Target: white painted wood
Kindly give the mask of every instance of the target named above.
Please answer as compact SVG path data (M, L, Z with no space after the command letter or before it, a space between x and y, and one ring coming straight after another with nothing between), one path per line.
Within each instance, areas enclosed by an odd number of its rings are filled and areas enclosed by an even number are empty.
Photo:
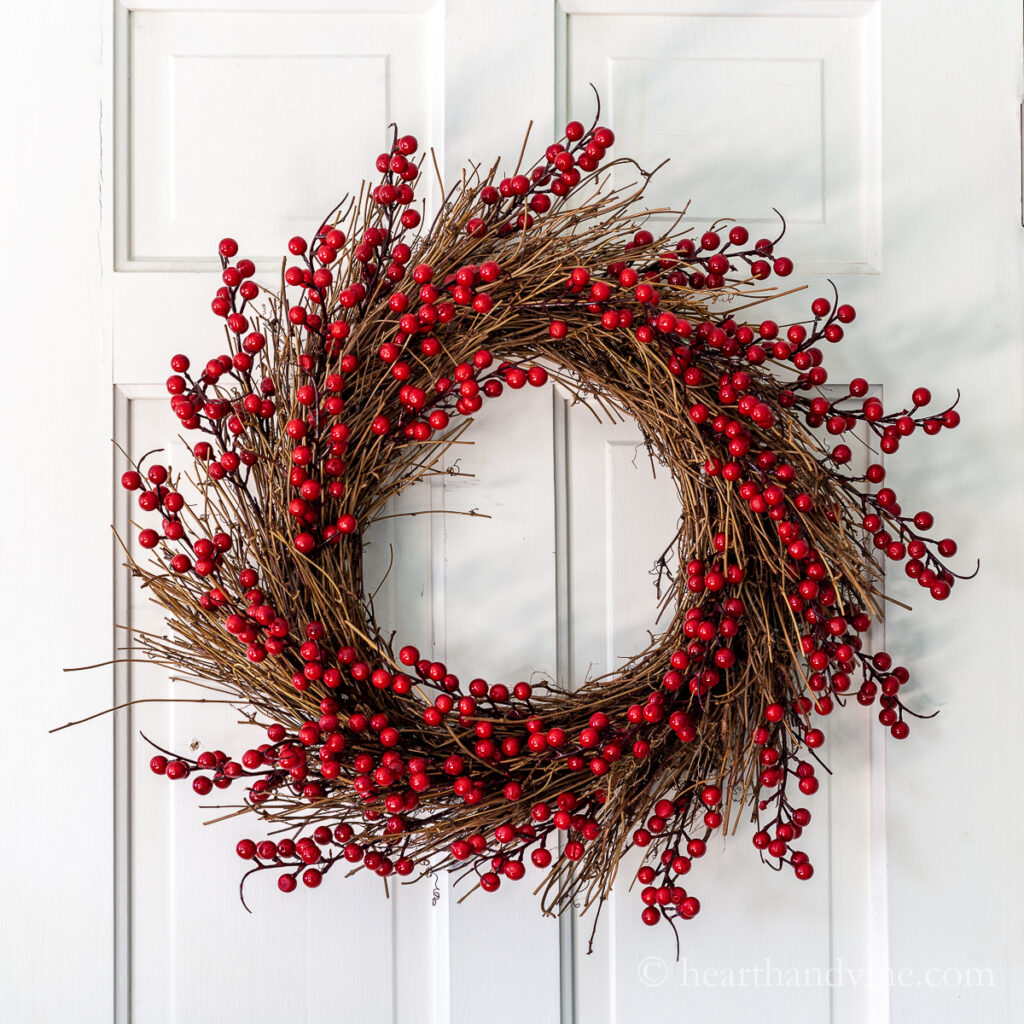
M390 140L389 123L396 121L431 136L431 128L430 47L423 45L433 15L428 12L373 13L343 6L335 13L168 11L123 11L117 43L123 52L120 65L125 75L119 139L123 195L119 196L118 264L124 269L173 269L218 265L212 240L234 232L251 258L276 257L291 235L308 229L348 188L355 187Z
M130 818L131 1019L147 1021L203 1020L223 992L231 992L234 1010L255 1021L278 1020L295 1006L296 990L292 985L254 984L254 967L266 957L269 942L283 977L302 979L302 1003L310 1014L331 1013L335 993L317 983L332 962L356 963L367 987L365 997L353 993L352 1004L368 1015L390 1013L397 989L393 982L394 908L385 901L379 879L363 876L348 880L330 893L299 891L283 899L271 877L256 877L245 887L251 917L238 900L237 885L245 866L233 853L234 842L245 836L262 838L267 830L247 817L209 828L202 822L221 815L238 799L232 792L197 800L189 785L171 785L143 769L152 753L141 734L173 751L224 749L235 756L263 738L255 730L247 740L230 708L173 703L138 704L125 714L129 740L125 763L131 779ZM168 438L166 398L148 389L129 389L127 393L129 440L135 452L157 447ZM165 671L132 664L125 697L133 700L201 695L167 681ZM161 614L135 586L125 620L143 629L161 630ZM187 454L180 443L168 447L171 466L182 466ZM338 928L336 917L359 924Z
M241 818L238 825L204 827L203 820L220 812L200 810L188 786L175 787L141 769L152 752L139 734L145 734L170 749L241 749L236 715L220 708L161 703L138 705L122 716L126 740L123 762L131 778L129 846L131 955L123 967L130 980L130 1019L147 1021L203 1019L223 991L231 991L233 1011L255 1021L273 1021L295 1010L296 991L291 985L254 986L252 973L273 940L276 974L303 981L302 1003L312 1015L333 1013L337 992L320 981L335 963L348 963L358 970L364 988L345 997L368 1020L418 1020L421 998L438 982L422 953L440 941L434 932L440 913L430 906L430 887L392 887L392 900L385 901L382 882L370 877L341 880L332 893L296 891L294 899L280 897L271 878L254 878L245 889L252 917L240 905L236 891L242 865L233 854L233 838L264 836L265 828ZM430 633L429 561L416 556L430 541L426 519L383 520L368 536L367 576L383 626L400 622L411 634ZM136 452L160 445L167 437L166 397L158 387L127 387L119 390L123 440ZM135 665L125 675L123 699L171 698L184 695L158 670ZM160 613L134 588L123 620L147 629L161 629ZM396 515L422 508L415 490L394 503ZM173 466L185 463L180 443L169 452Z
M585 109L591 101L590 83L601 91L603 120L614 124L619 147L651 171L669 156L647 191L651 207L679 209L689 201L688 219L701 230L723 216L737 219L757 235L777 236L780 223L772 208L783 211L788 224L787 250L807 272L841 274L877 272L879 241L879 108L877 102L878 36L875 4L867 0L836 17L831 4L817 4L802 17L766 17L746 4L721 3L698 14L661 8L661 14L619 5L615 11L575 3L566 15L564 59L558 65L573 109ZM627 165L612 172L616 182L628 181L632 170ZM668 227L670 214L654 219Z
M631 9L638 15L662 15L735 16L756 15L764 17L810 16L844 17L862 13L865 4L874 0L639 0ZM558 0L558 7L567 14L597 15L602 14L620 15L624 13L621 0Z
M436 539L442 564L435 564L436 644L450 668L465 681L476 676L512 684L521 679L557 678L557 652L554 469L551 395L527 389L486 405L471 430L472 448L451 454L462 469L477 475L445 482L443 505L454 512L477 508L494 518L484 519L452 515L437 523ZM550 4L543 0L485 7L471 0L448 0L445 13L444 138L439 150L445 175L450 179L471 159L488 168L499 155L505 168L514 168L528 123L534 121L530 144L535 151L555 139L551 96L554 21ZM560 954L558 921L542 918L532 890L537 883L532 868L518 884L505 881L497 894L476 893L460 904L464 886L444 891L449 913L448 1003L438 1021L470 1021L484 1011L490 1021L512 1024L525 1016L542 1023L559 1021ZM530 991L544 994L534 999L523 987L528 978Z
M114 691L110 670L64 675L62 667L104 660L110 653L113 596L110 582L111 435L110 354L105 327L105 259L100 202L103 83L98 73L104 33L95 4L5 7L0 35L0 128L3 243L0 247L0 295L3 311L4 442L0 447L0 605L5 640L0 682L4 723L2 808L4 841L0 846L0 1019L7 1021L110 1020L113 1006L113 732L111 718L52 735L47 730L108 705Z
M446 0L444 46L444 144L436 146L443 157L443 171L449 179L459 174L468 161L478 162L486 169L500 156L504 167L514 167L529 123L533 121L529 152L540 151L555 138L555 119L551 101L556 55L554 47L555 13L549 0L519 0L515 3L482 5L476 0Z
M438 905L432 906L429 886L403 887L389 908L375 886L342 882L328 901L320 894L297 894L309 921L323 910L354 920L381 920L381 930L360 933L358 950L334 940L326 949L333 957L348 951L353 969L373 982L354 1005L369 1020L420 1020L428 1002L439 1022L468 1013L483 991L497 1000L496 1020L515 1019L518 988L515 974L504 974L508 982L496 985L491 974L502 945L493 933L494 903L478 895L458 906L463 889L451 893L442 878ZM554 673L555 618L535 602L510 609L499 589L490 604L475 597L487 572L474 576L471 565L489 563L495 550L508 547L516 565L534 564L537 587L554 595L553 505L546 524L531 513L519 521L427 517L389 521L383 533L375 529L368 555L368 576L386 571L385 547L398 556L377 603L382 620L402 624L403 637L453 664L477 660L473 632L464 628L476 608L485 624L489 616L528 619L530 609L549 625L550 673ZM184 791L133 814L133 838L139 851L161 842L171 851L156 859L163 870L177 870L169 861L196 845L205 850L215 840L223 855L208 890L190 905L152 885L154 869L139 867L130 904L135 949L155 950L162 935L225 934L225 914L233 922L228 929L247 948L250 926L229 894L238 865L224 836L214 837L188 809L192 796ZM194 272L204 263L191 257L177 261L128 260L124 269L158 269L159 273L114 275L115 339L135 338L140 321L150 325L145 345L115 344L115 378L125 381L162 378L167 351L181 347L181 320L192 323L195 337L209 330L207 308L212 275ZM485 34L500 28L509 39L536 37L540 3L530 20L511 12L503 26L493 20L488 26L464 3L431 12L431 25L444 33L444 52L450 57L453 77L444 84L449 95L466 99L443 106L453 136L467 144L486 107L473 108L466 74L472 60L486 59ZM248 16L223 15L218 18L183 13L134 13L121 24L121 36L137 50L148 32L147 46L189 52L206 50L216 62L217 42L230 37L232 51L249 50L257 59L271 15L254 27ZM149 951L129 966L136 1018L178 1013L174 1006L160 1001L162 992L181 989L185 973L202 980L208 948L202 945L170 962ZM524 882L521 892L505 891L498 896L504 912L517 920L511 931L530 953L516 962L557 992L559 967L557 922L541 920ZM531 391L516 405L545 411L547 418L517 417L510 401L488 415L497 423L504 422L519 433L507 457L509 475L487 490L484 501L507 494L516 470L529 465L536 450L546 445L550 464L550 399ZM295 972L304 973L307 961L319 962L312 938L300 939L293 912L279 909L280 898L270 891L254 909L271 930L297 935L289 954ZM518 649L496 645L492 661L465 667L468 674L527 675L537 653L538 631L530 628L518 638ZM457 504L461 497L454 488L442 498L440 488L415 488L403 501L406 509ZM294 18L291 42L313 30L363 17L357 13ZM257 204L277 214L276 196L291 202L286 168L273 163L268 170L277 180ZM427 118L437 116L425 90L417 92L422 117L402 121L403 130L414 130L427 145L433 140ZM251 220L235 196L234 224L203 223L192 228L207 235L207 248L223 233L239 234L234 225ZM522 92L522 125L551 92L543 79ZM147 311L165 302L168 293L177 294L182 318L147 318ZM273 1001L261 1002L254 993L246 996L248 1013L258 1020L280 1009ZM380 19L362 19L370 25L361 42L367 47L385 37ZM359 174L369 172L379 144L373 144L358 170L350 172L344 186L355 184ZM161 403L144 403L144 421L163 422ZM213 41L196 42L196 18L212 26ZM491 152L508 140L492 117L494 138L484 140ZM413 12L404 31L416 30L422 45L424 18ZM164 723L163 734L174 736L178 719L192 722L188 710ZM279 214L277 250L297 227L287 226ZM324 52L323 42L304 42L308 54ZM346 52L358 52L358 39L345 35ZM276 274L276 261L258 260L258 266ZM133 84L156 110L160 108L143 86ZM287 49L288 39L271 43L275 54ZM256 65L273 73L274 63L256 59ZM476 453L466 456L481 469L486 465ZM320 206L328 206L334 192L324 192ZM124 177L124 193L133 194L132 181ZM511 158L518 154L518 140L512 140ZM422 573L433 569L433 586ZM551 466L542 478L550 486ZM443 163L448 153L442 148L437 155ZM403 982L392 983L392 968ZM161 82L159 68L150 79ZM149 134L159 137L159 124Z
M465 682L477 676L511 685L521 680L536 683L556 679L557 655L553 480L552 407L548 391L530 391L514 393L480 411L470 432L476 441L469 450L454 452L460 471L475 475L445 482L444 508L454 514L444 518L444 563L434 600L443 599L446 664ZM522 1019L522 981L525 976L542 992L559 991L559 931L556 919L543 919L532 891L540 877L531 868L519 883L505 882L494 896L478 892L459 904L467 885L453 887L449 893L451 940L451 1013L454 1020L472 1020L482 997L489 1001L489 1018L511 1022ZM547 999L531 1009L531 1020L555 1022L560 1018L557 1000ZM475 508L494 518L486 519L455 514Z
M800 842L817 868L810 885L764 867L749 842L755 828L744 819L726 842L716 838L682 883L703 902L700 917L679 926L681 956L677 963L672 935L666 927L653 932L641 923L638 889L628 890L643 859L635 850L624 866L616 889L600 916L594 954L585 954L594 925L592 915L583 915L576 925L577 1020L624 1021L658 1013L671 1004L689 1017L741 1020L759 1012L800 1022L867 1020L868 988L805 984L792 990L768 984L771 977L826 978L835 961L866 965L871 958L867 923L873 873L885 868L869 857L872 801L883 792L884 780L872 774L867 716L853 710L822 723L830 737L822 755L836 774L805 804L815 817ZM646 645L648 631L658 633L658 602L652 569L676 530L680 502L670 477L653 469L635 423L599 423L588 408L576 405L568 413L567 445L569 525L571 677L578 681L609 672Z
M750 1016L849 1022L1024 1019L1018 856L1024 830L1012 807L1023 699L1012 668L1022 660L1024 460L1016 443L1024 427L1019 156L1021 9L988 2L967 14L949 5L852 0L524 0L497 6L454 0L137 2L53 3L12 8L2 38L5 242L0 258L5 319L8 441L2 448L0 608L7 626L4 681L7 840L1 850L0 1021L311 1020L341 1014L374 1021L567 1020ZM832 357L833 381L863 372L894 402L919 383L944 396L962 387L964 426L938 443L914 437L893 468L907 505L929 505L983 574L920 616L891 613L885 637L911 666L921 709L943 712L897 747L854 708L834 722L831 842L809 887L767 874L740 840L729 854L745 869L728 878L709 861L691 876L706 909L684 934L686 965L674 964L659 932L639 931L629 895L609 907L596 954L583 958L579 931L534 917L534 899L507 886L496 903L409 886L389 904L354 879L287 899L253 887L254 919L237 906L231 828L203 828L191 793L149 776L134 730L144 723L171 741L235 736L210 708L194 716L156 704L50 736L45 729L107 706L120 691L161 691L162 679L107 670L64 676L60 668L108 657L114 645L114 550L106 526L125 507L111 485L110 436L165 434L171 421L154 398L169 351L213 344L207 254L228 229L271 256L291 232L289 217L316 217L354 177L338 139L364 143L379 96L363 95L324 144L333 163L308 165L308 209L284 185L297 174L287 145L265 147L257 168L210 211L197 174L222 143L192 87L217 88L240 55L264 106L293 58L327 78L367 55L388 55L389 110L406 110L450 177L467 158L515 157L528 118L542 146L566 111L589 121L588 77L602 87L619 140L674 157L665 195L709 216L808 202L815 145L823 163L824 200L792 228L797 271L832 271L861 315ZM628 449L591 434L546 393L509 395L473 424L479 477L403 500L491 512L494 520L429 517L396 521L385 531L399 556L382 608L459 671L508 678L539 669L571 681L591 641L605 659L641 625L624 596L644 592L641 549L602 545L600 560L578 549L606 512L657 534L657 493L617 483L577 529L571 476L590 462L621 479ZM683 984L686 967L756 964L767 954L778 964L836 958L861 975L832 986L739 991ZM710 96L685 88L652 112L659 89L693 62L738 62L746 75L757 57L784 92L817 60L826 71L817 101L803 89L774 105L729 86ZM187 70L179 106L193 137L166 167L168 63L175 52ZM623 584L611 606L591 609L574 573L609 571ZM192 220L160 222L174 171ZM307 149L314 121L300 105L279 108ZM921 604L916 587L892 578L893 595ZM132 21L146 61L127 61ZM256 114L232 109L237 140ZM732 173L710 179L705 161L717 160ZM128 113L152 115L136 138ZM653 139L654 119L682 135ZM745 907L728 898L750 884ZM799 312L811 294L781 304ZM129 246L133 223L147 246ZM800 900L769 922L773 906ZM46 457L60 453L59 481Z
M437 113L437 94L421 88L441 11L412 2L370 10L359 4L309 5L323 10L252 13L184 9L147 11L117 5L114 44L120 158L115 161L119 268L152 272L112 274L114 379L124 383L124 424L145 448L144 434L165 438L169 424L163 390L127 382L163 380L168 352L195 347L181 338L213 338L207 307L217 277L202 271L220 236L231 233L257 258L258 273L276 277L280 254L289 235L304 230L370 170L392 117L428 142ZM260 828L204 827L194 794L150 776L136 731L140 728L169 746L193 742L234 750L239 738L230 714L195 715L175 705L143 705L124 719L124 765L133 780L126 804L129 877L122 884L118 924L132 944L119 955L119 1020L203 1019L231 992L231 1013L268 1021L296 1011L316 1017L337 1011L339 992L321 981L346 963L361 982L344 993L345 1006L367 1020L418 1020L425 997L443 1000L447 985L424 952L448 949L444 908L431 908L430 888L394 887L388 902L378 879L355 878L318 893L298 892L296 901L281 898L271 880L257 878L247 887L252 918L241 908L235 891L242 864L232 853L234 839ZM401 621L413 632L429 631L431 612L427 583L415 580L431 563L419 556L431 527L422 520L406 520L398 543L389 523L368 553L368 570L385 571L377 555L395 547L395 566L379 597L381 621ZM202 149L223 145L207 122L217 106L205 107L182 68L213 90L238 88L240 70L252 103L234 114L238 139L269 138L269 146L257 145L256 173L244 178ZM266 963L270 946L282 977L300 981L267 989L253 983L255 965ZM157 674L127 673L123 685L131 696L169 691ZM364 68L369 61L386 77L338 86L336 72ZM317 103L295 103L304 75L321 91ZM351 98L352 116L342 124L331 88ZM166 112L175 112L180 136L190 135L189 145L174 147ZM151 252L132 247L139 222L151 232ZM301 169L266 154L289 149L305 162ZM258 207L261 234L245 236L242 230ZM215 169L216 185L202 188L203 168ZM172 223L160 220L168 208L186 211ZM377 123L371 136L359 120L363 112ZM175 317L154 316L152 310L175 308ZM146 614L134 601L134 622ZM176 207L164 198L177 187ZM225 959L224 943L239 953Z
M905 491L936 511L940 525L960 542L966 572L978 556L983 569L948 608L922 608L923 617L891 614L886 633L915 663L914 685L923 706L942 710L937 719L918 726L909 745L892 752L887 765L891 966L920 976L949 969L953 984L895 985L891 994L892 1019L1017 1019L1024 1016L1019 921L1022 892L1018 870L1024 825L1011 809L1022 697L1013 670L1024 652L1020 628L1022 474L1005 444L1020 435L1021 344L1020 233L1015 222L1016 143L1011 106L1021 96L1021 9L988 5L980 22L925 18L897 5L882 4L881 27L887 54L916 52L929 56L909 69L885 57L882 80L886 127L884 157L886 248L880 288L867 290L860 306L877 308L876 329L862 331L867 356L886 372L886 394L904 394L919 381L948 392L962 388L965 429L948 437L940 448L918 442L899 463ZM966 746L971 766L952 774L939 762ZM951 63L986 67L985 80L947 73ZM964 913L950 916L940 896L950 885ZM902 581L895 593L923 605L915 589ZM979 254L956 267L944 254L971 251ZM968 172L962 159L980 157L981 168ZM943 111L943 129L929 120L929 110ZM969 985L968 970L980 972Z

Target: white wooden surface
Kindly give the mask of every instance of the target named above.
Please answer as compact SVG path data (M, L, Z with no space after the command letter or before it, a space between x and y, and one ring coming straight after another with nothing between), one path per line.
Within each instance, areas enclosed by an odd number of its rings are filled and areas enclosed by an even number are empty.
M752 853L753 826L744 821L728 844L713 842L705 859L697 861L683 884L702 901L701 915L681 929L682 953L677 964L673 951L652 942L636 911L637 894L626 887L643 860L634 853L620 885L603 911L593 954L586 955L592 924L585 915L576 925L577 1020L620 1022L661 1014L669 1004L693 1019L743 1020L758 1014L802 1022L870 1020L874 1006L869 986L830 989L829 985L769 986L767 972L759 986L752 971L768 959L782 977L825 977L835 961L876 966L881 951L872 947L871 909L875 876L884 870L884 836L872 833L871 806L884 796L883 748L867 716L855 714L828 722L828 761L835 774L806 805L815 817L800 843L817 867L813 886L767 871ZM614 670L622 656L642 648L654 624L651 568L675 530L679 507L668 479L654 474L634 423L599 424L587 410L577 405L567 412L566 450L568 467L571 676L576 680ZM748 984L725 987L714 982L731 971L738 980L746 967Z
M369 1021L625 1021L647 1016L810 1021L1009 1021L1023 1018L1020 855L1024 833L1015 810L1022 604L1022 340L1020 186L1021 10L993 0L971 12L918 0L526 0L486 6L464 0L164 2L75 4L66 1L11 10L3 40L4 231L5 389L0 592L5 629L5 769L0 1021L314 1020L337 1014ZM235 233L247 250L267 257L359 177L387 115L435 146L448 176L466 159L515 154L528 119L541 147L567 112L587 119L589 80L599 86L621 143L647 163L671 155L652 200L691 204L694 220L735 212L756 229L773 204L792 215L790 250L802 267L833 275L861 312L846 344L830 354L834 381L861 372L898 399L921 383L943 397L961 387L964 427L934 443L915 437L893 465L906 504L931 508L983 574L919 616L892 615L887 639L912 665L920 706L943 711L896 749L857 707L832 722L831 761L843 770L813 802L819 873L805 886L760 868L745 838L692 873L705 911L685 930L679 964L663 930L640 927L632 896L608 905L594 956L583 956L590 925L543 921L526 889L457 904L460 892L408 886L389 904L359 879L286 898L255 884L250 918L237 903L233 828L204 828L192 794L149 775L137 729L176 743L228 744L231 718L156 704L50 736L46 729L109 704L117 694L159 694L166 683L138 672L62 674L60 668L110 656L115 614L142 622L150 611L111 577L116 558L106 524L124 516L108 439L168 438L172 427L160 392L168 353L212 343L210 254L222 233ZM672 515L666 484L633 467L630 425L603 428L547 390L509 396L480 416L463 466L478 475L403 500L454 509L476 507L494 516L400 519L374 537L368 563L382 573L389 544L399 553L382 611L461 674L517 680L539 671L567 681L613 663L649 625L647 566ZM730 983L722 972L761 968L779 973ZM832 985L786 971L833 969ZM916 588L893 579L894 595L920 604Z

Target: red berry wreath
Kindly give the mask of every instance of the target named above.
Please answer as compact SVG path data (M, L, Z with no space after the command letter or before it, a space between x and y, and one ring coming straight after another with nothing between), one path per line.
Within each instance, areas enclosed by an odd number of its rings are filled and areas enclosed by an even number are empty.
M229 690L258 733L240 755L155 756L152 771L190 782L199 796L233 785L254 814L294 823L294 837L238 842L249 873L274 874L282 891L317 886L337 865L410 879L442 868L488 892L538 872L545 912L602 903L625 851L645 848L639 894L645 923L694 917L701 905L681 884L712 833L749 807L759 822L753 842L764 861L809 879L813 867L799 846L824 735L814 721L850 700L879 707L878 720L899 740L909 732L901 691L910 674L886 652L869 653L862 636L880 612L883 564L901 565L934 599L945 600L957 579L944 563L957 545L930 537L931 513L905 514L880 462L856 476L843 435L864 423L887 456L915 430L934 435L959 423L955 409L926 413L932 397L920 387L906 410L886 411L861 377L835 398L824 397L823 345L841 341L854 308L818 297L803 323L743 322L727 310L767 295L765 281L793 270L772 239L752 241L743 226L714 225L701 234L651 232L641 184L615 190L606 172L613 131L572 122L534 164L507 177L468 171L427 226L415 204L417 141L403 135L377 160L380 181L333 211L309 242L295 237L279 292L262 291L231 238L221 241L222 281L211 310L225 324L229 350L194 369L185 355L173 356L167 388L181 427L191 434L200 497L188 501L169 466L139 462L121 481L159 521L137 535L153 560L130 567L166 612L171 638L137 635L143 656ZM672 567L661 565L673 613L665 631L617 672L572 689L461 679L400 635L401 647L379 628L363 590L361 535L397 494L432 469L486 401L550 377L598 410L636 420L650 453L672 473L682 505Z

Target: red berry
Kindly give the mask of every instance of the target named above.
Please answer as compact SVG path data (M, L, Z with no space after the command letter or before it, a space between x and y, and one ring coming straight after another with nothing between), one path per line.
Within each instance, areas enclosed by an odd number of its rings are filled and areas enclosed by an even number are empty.
M703 791L701 795L702 802L709 807L715 807L721 802L722 794L721 789L717 786L707 786Z
M644 924L650 926L657 924L661 917L661 913L657 908L649 906L642 911L641 918Z

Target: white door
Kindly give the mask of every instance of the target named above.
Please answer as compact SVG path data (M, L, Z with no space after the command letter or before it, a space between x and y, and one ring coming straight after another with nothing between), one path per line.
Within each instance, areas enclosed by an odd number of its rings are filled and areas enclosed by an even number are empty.
M108 2L91 6L63 2L7 13L4 136L11 143L4 252L8 443L2 447L6 816L0 1021L250 1021L357 1019L375 1022L747 1020L914 1022L1024 1019L1015 743L1024 705L1014 672L1021 659L1022 432L1021 9L995 0L964 7L918 0L511 0L503 5L459 0ZM288 897L257 883L240 906L233 844L249 826L205 825L192 793L149 775L141 731L169 748L234 746L234 716L215 705L146 704L48 736L46 729L116 702L176 693L159 674L125 666L62 676L61 667L106 659L121 640L111 623L160 621L124 580L105 523L126 524L130 509L114 488L110 436L138 452L174 438L162 384L171 352L203 353L211 343L216 240L233 234L271 279L285 244L369 173L391 119L433 147L448 180L469 160L515 159L529 119L535 148L555 138L568 115L590 118L592 82L620 152L650 166L671 157L650 188L651 205L690 203L695 225L732 215L757 232L776 206L789 217L788 248L809 291L778 304L798 311L832 279L860 313L846 343L829 354L833 381L859 374L896 397L923 383L943 399L962 389L962 428L893 461L902 494L933 511L983 572L944 603L889 617L886 641L913 665L917 707L942 713L897 745L856 705L829 723L834 780L817 795L809 846L819 868L810 884L762 868L743 830L692 875L704 910L680 931L680 959L667 929L645 929L625 885L608 901L589 956L590 919L546 921L527 890L461 899L444 878L391 894L361 876ZM511 396L476 419L461 478L403 498L408 509L479 509L493 518L432 515L390 522L369 551L370 572L383 576L390 546L398 555L377 607L457 672L513 681L537 672L571 683L615 664L655 625L649 570L675 519L668 484L645 471L631 425L600 425L556 391ZM913 602L918 592L895 578L890 593Z

